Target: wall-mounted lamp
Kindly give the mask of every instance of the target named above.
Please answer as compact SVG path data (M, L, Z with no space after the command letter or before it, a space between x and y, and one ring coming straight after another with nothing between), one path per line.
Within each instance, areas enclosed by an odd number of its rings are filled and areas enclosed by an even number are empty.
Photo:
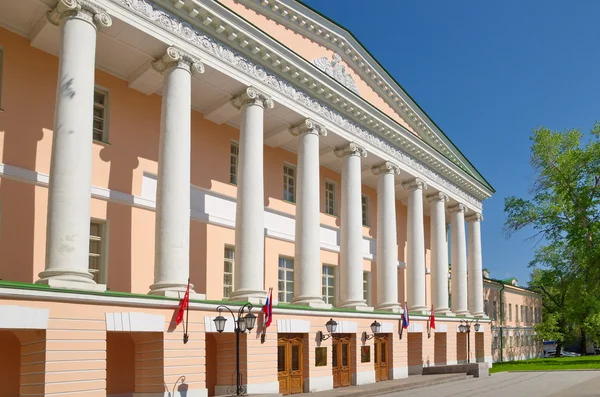
M381 329L381 325L379 322L375 321L370 325L371 331L374 333L370 335L368 335L366 331L363 331L363 339L365 340L369 340L374 338L375 334L380 333Z
M319 341L323 341L330 338L332 333L335 333L337 328L337 322L334 320L330 318L330 320L325 324L328 335L324 335L321 330L317 332L317 338Z

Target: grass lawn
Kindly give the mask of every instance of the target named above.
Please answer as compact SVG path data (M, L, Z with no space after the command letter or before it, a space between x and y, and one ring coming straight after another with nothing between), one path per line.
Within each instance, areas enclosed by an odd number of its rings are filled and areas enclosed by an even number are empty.
M492 368L490 369L490 373L494 373L506 371L533 371L538 370L543 371L560 370L595 369L600 370L600 355L592 355L588 356L551 358L541 358L528 360L498 363L494 363Z

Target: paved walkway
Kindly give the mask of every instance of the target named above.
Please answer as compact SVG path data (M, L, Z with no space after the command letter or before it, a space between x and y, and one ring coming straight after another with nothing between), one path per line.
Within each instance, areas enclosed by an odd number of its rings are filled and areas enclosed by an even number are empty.
M429 397L475 397L479 396L492 397L585 397L600 396L600 371L553 371L551 372L506 372L494 374L486 378L468 379L436 386L426 387L410 391L397 391L385 394L376 393L381 397L406 397L410 396Z

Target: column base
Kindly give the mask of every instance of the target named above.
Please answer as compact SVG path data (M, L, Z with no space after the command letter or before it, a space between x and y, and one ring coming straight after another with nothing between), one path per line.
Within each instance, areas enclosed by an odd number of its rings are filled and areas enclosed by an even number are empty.
M402 309L399 303L395 302L397 303L383 303L375 307L375 310L382 311L388 311L394 313L401 313Z
M313 308L331 309L333 305L325 303L320 297L294 297L291 302L291 304L305 306Z
M429 314L428 308L425 306L419 305L417 306L409 306L409 311L412 312L416 312L424 314Z
M344 301L337 305L338 308L350 309L358 311L368 312L372 312L374 309L373 307L369 307L364 300L346 300L348 301Z
M434 314L437 315L442 315L450 317L452 317L457 316L448 308L435 308L434 310Z
M467 310L455 310L454 313L457 316L462 316L471 317L471 315L469 311Z
M488 318L488 316L484 313L486 312L476 312L472 313L472 316L479 318Z
M183 298L184 295L187 289L187 283L185 284L178 283L172 282L160 282L154 284L150 286L150 290L147 294L152 295L163 296L168 297ZM195 287L190 283L190 297L197 295L193 289ZM196 299L202 299L201 297Z
M47 271L44 271L39 274L40 279L36 281L36 284L47 285L52 288L67 289L98 292L106 292L106 285L94 282L90 273L84 272L52 270Z
M257 290L242 289L233 291L229 299L231 301L237 301L248 302L253 304L262 305L266 302L267 292L262 290Z

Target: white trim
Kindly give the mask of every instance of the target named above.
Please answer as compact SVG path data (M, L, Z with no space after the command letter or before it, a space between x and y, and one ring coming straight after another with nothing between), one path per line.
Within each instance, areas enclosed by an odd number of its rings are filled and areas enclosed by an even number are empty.
M394 324L390 322L382 322L380 323L381 325L380 332L383 333L394 333Z
M424 327L423 323L419 323L411 322L409 323L408 332L411 332L422 333L424 329Z
M164 332L165 328L165 316L136 312L109 312L105 313L106 327L106 331L129 332Z
M0 329L48 329L49 309L35 308L24 306L0 305Z
M436 324L435 332L446 333L448 330L448 325L446 324Z
M214 320L217 316L205 316L204 319L205 331L206 333L210 332L214 333L218 332L215 325ZM234 326L233 319L229 317L229 313L225 312L220 315L225 317L227 321L226 321L224 330L221 332L226 333L234 333ZM190 309L192 306L192 302L190 302Z
M328 376L312 377L307 377L304 382L304 393L311 393L333 389L333 375Z
M283 319L277 320L277 333L310 333L310 321L306 320L294 319L289 318L287 319Z
M352 321L338 321L338 325L336 331L333 333L357 333L358 326L356 322ZM341 317L339 316L336 314L337 317ZM355 317L357 316L353 316L351 317Z
M352 378L354 378L354 382L352 382L352 385L356 385L356 386L375 383L376 382L375 375L375 371L373 370L369 370L367 371L358 371L352 374Z

